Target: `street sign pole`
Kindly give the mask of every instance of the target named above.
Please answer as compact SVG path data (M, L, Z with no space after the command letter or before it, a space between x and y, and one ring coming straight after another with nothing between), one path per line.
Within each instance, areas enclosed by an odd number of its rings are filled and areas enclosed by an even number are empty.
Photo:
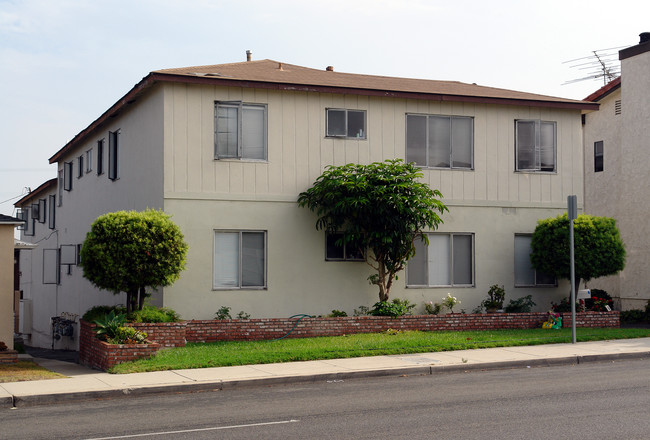
M575 265L574 242L574 221L577 217L577 197L574 195L570 195L567 200L568 210L568 216L570 223L570 252L571 296L572 331L572 343L576 344L576 303L575 280Z

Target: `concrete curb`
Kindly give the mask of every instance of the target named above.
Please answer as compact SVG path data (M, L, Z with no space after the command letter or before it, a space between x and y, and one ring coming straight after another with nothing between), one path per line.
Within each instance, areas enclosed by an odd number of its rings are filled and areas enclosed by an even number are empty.
M323 381L367 378L393 376L430 375L476 371L483 371L582 364L587 363L650 358L650 352L638 352L634 353L599 354L591 355L574 355L565 357L493 362L483 362L468 364L444 365L437 366L432 365L345 372L315 374L309 375L259 378L243 380L239 379L168 385L160 385L93 391L4 397L0 400L0 408L22 407L77 402L87 400L97 400L147 396L163 394L175 394L201 392L209 392L241 388L264 387L297 383L311 383Z

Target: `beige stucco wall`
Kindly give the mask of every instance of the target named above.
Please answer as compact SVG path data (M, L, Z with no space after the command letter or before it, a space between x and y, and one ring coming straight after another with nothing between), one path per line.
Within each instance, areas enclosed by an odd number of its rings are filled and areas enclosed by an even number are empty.
M646 52L621 61L622 80L622 118L623 128L621 134L622 185L619 222L628 257L625 269L621 275L621 301L635 308L643 308L650 297L650 273L647 269L650 265L650 210L647 202L650 188L650 174L647 169L646 163L649 157L650 123L650 52Z
M365 263L325 261L325 234L315 229L315 216L292 201L278 202L167 199L166 209L184 232L189 248L187 269L173 286L165 289L164 305L177 310L185 318L210 319L221 306L231 306L233 315L243 310L255 317L286 317L298 313L325 314L334 309L343 310L349 314L360 305L370 306L378 300L378 289L365 281L372 271ZM550 208L516 208L451 206L439 231L475 233L475 287L406 288L406 273L401 273L392 290L391 298L405 298L418 304L418 311L422 311L424 301L439 301L449 292L461 299L463 308L469 312L484 299L490 285L497 283L505 286L508 300L531 294L541 310L548 309L551 301L557 302L569 293L567 282L560 282L560 288L514 288L514 233L533 233L537 219L558 215L559 210ZM268 278L267 289L212 290L212 274L214 231L219 229L261 230L267 232Z
M607 216L615 218L627 251L626 267L620 274L591 281L588 286L603 289L620 298L621 309L644 308L650 296L650 223L647 218L650 214L647 202L650 185L650 176L645 165L648 157L648 141L650 134L650 51L623 60L621 65L622 75L621 88L600 101L601 106L599 111L587 114L584 132L585 170L585 210L588 214ZM604 171L595 173L593 167L593 142L604 140ZM621 100L621 115L615 115L614 107L616 100Z
M460 298L466 311L470 311L484 299L490 284L505 284L508 301L532 293L540 311L569 292L566 284L550 289L514 288L514 233L533 233L537 219L558 215L566 210L566 196L576 194L582 199L583 189L582 135L579 111L424 101L315 93L287 92L175 84L165 87L165 209L181 227L190 246L187 268L178 282L164 290L164 304L178 311L186 318L212 318L220 306L230 306L234 315L242 309L255 317L288 316L296 313L325 314L336 308L350 313L360 305L370 306L378 300L376 289L365 281L371 270L363 263L325 262L324 233L315 230L315 217L307 210L298 208L295 202L299 192L308 188L329 164L339 165L351 162L365 163L405 157L405 113L421 113L474 116L474 170L424 170L424 180L442 191L450 210L440 231L475 233L475 286L468 288L443 288L407 289L405 273L394 285L392 297L406 298L417 303L420 311L424 301L439 301L449 292ZM264 290L212 290L213 233L218 229L250 229L267 231L268 249L268 288ZM214 100L237 100L268 105L268 161L214 160ZM557 121L557 173L515 173L514 120L519 118ZM367 141L325 138L325 110L329 107L367 110Z
M621 92L620 88L599 101L600 107L598 111L585 114L584 139L584 165L585 169L584 204L586 214L616 218L620 230L620 203L622 196L622 187L619 183L625 178L622 172L621 141L621 132L622 116L614 114L616 102L621 100ZM587 283L589 287L605 290L614 297L620 297L620 277L616 275L592 280ZM595 172L594 163L594 142L603 141L604 149L604 162L603 171Z
M14 259L14 224L4 224L0 223L0 341L4 342L9 349L13 349L13 341L14 321L13 308L14 298L13 271L14 267L13 263Z

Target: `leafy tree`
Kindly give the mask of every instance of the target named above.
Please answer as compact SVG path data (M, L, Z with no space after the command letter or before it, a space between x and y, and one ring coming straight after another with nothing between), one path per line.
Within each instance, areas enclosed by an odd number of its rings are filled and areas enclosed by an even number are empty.
M387 301L393 281L404 267L407 260L415 254L414 241L424 228L435 229L442 221L437 212L441 214L449 209L437 198L442 198L442 193L417 180L424 175L412 164L407 164L399 159L366 165L352 164L340 166L329 166L310 189L300 194L298 200L299 206L308 208L317 214L316 228L331 233L341 232L342 236L336 244L354 247L365 256L365 261L377 272L368 278L371 283L379 286L379 301ZM426 235L421 238L428 243Z
M80 257L84 277L97 287L111 291L115 294L127 292L127 313L136 310L141 310L146 296L145 287L169 286L178 279L185 266L186 256L188 247L178 226L170 220L169 216L162 211L148 210L143 212L123 211L105 214L97 218L93 223L82 246Z
M624 269L625 265L626 251L614 219L606 217L599 217L583 214L574 219L575 284L576 292L581 281L615 274ZM563 279L570 279L570 222L566 213L557 217L539 220L531 241L531 263L535 269Z

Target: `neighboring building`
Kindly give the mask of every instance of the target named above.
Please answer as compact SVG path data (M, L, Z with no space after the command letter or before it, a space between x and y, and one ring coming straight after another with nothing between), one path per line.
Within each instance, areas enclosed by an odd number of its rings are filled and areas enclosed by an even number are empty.
M13 349L14 333L14 263L14 233L15 227L23 224L20 219L5 215L0 214L0 342L3 342L11 350Z
M183 318L211 319L222 305L257 317L284 317L299 313L325 314L335 309L351 312L360 305L370 306L378 300L377 289L366 282L372 270L315 228L315 214L296 206L298 194L309 187L327 166L402 158L422 166L424 181L441 191L450 212L443 215L444 224L430 236L429 249L422 249L392 288L391 298L406 298L422 307L424 301L439 301L449 292L460 298L467 313L480 304L492 283L504 284L508 300L531 294L542 311L568 294L568 284L535 273L528 260L530 236L538 220L565 212L567 195L583 193L581 111L597 110L598 104L460 83L339 73L330 68L319 70L267 60L153 71L107 111L49 159L59 167L58 183L47 191L56 197L56 225L58 245L81 245L92 221L102 213L124 209L163 208L182 229L189 246L187 268L174 285L160 290L154 301L177 310ZM83 314L90 305L123 302L125 298L96 290L83 278L81 268L61 261L57 285L41 286L40 264L32 264L31 294L35 304L48 288L57 291L57 312ZM16 205L29 209L30 199Z
M585 99L600 104L600 110L585 115L584 127L585 183L585 213L615 218L627 251L626 267L620 274L591 281L588 286L606 290L619 300L621 309L644 308L650 298L650 220L650 209L647 202L650 191L650 175L644 166L644 158L649 158L650 132L650 33L643 33L639 44L620 51L621 76Z

